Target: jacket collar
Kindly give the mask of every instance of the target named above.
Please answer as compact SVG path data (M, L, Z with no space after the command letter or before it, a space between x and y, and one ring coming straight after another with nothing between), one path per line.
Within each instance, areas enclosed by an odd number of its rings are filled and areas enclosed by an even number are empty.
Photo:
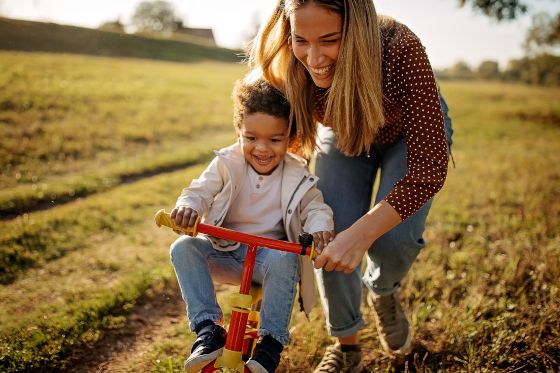
M317 179L314 175L314 182L304 184L305 188L300 188L304 180L310 177L309 172L303 167L307 163L303 159L291 153L287 153L284 159L284 169L282 179L281 207L283 212L286 212L290 203L299 200L295 194L297 190L298 194L305 192L316 183ZM248 165L243 156L240 143L238 141L229 146L214 152L223 160L230 174L231 181L234 186L240 186L243 181L246 174Z

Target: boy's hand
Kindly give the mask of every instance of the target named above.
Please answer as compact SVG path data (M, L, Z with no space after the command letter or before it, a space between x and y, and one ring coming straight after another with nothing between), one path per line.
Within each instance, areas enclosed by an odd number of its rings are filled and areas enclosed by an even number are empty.
M192 228L195 224L198 217L198 213L193 209L187 206L180 206L173 209L170 215L172 220L174 221L176 225L185 228Z
M322 231L320 232L316 232L312 234L315 244L317 252L320 254L325 246L334 239L334 231Z

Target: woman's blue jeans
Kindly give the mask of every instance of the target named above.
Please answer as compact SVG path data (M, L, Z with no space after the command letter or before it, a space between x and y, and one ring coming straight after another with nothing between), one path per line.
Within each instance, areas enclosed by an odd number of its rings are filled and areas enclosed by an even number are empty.
M187 306L187 313L191 330L195 330L197 325L205 320L222 321L223 314L217 302L213 279L220 283L239 284L247 249L247 245L242 245L236 250L227 252L215 250L208 238L200 237L181 236L172 244L170 249L171 261L175 270L183 298ZM289 333L288 328L295 296L296 285L299 278L298 256L292 253L288 253L275 250L258 248L253 275L253 282L263 285L263 296L260 313L261 323L258 336L270 335L285 346L289 340Z
M395 291L425 244L423 236L426 220L432 201L430 200L414 214L375 241L368 251L366 256L367 266L363 276L360 265L352 274L345 274L341 272L316 270L319 290L330 334L337 337L344 337L353 335L365 325L360 311L361 295L361 282L376 295L387 295ZM392 144L374 144L369 155L363 155L348 157L337 150L334 134L330 128L320 127L319 132L315 171L319 179L318 186L324 195L325 201L332 209L334 214L335 232L341 232L349 227L370 209L374 184L378 170L380 170L379 189L375 197L376 204L388 194L395 184L405 176L407 169L407 148L404 138ZM441 98L447 140L450 145L452 130L445 101Z

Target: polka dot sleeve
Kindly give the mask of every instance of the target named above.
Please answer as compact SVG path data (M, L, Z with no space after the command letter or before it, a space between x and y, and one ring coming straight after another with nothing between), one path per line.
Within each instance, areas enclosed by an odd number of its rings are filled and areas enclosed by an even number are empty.
M424 49L419 40L410 30L406 29L399 41L388 55L389 70L386 76L389 80L387 87L389 87L388 98L400 108L401 115L400 119L407 146L407 173L404 178L399 181L384 199L399 213L403 221L413 214L440 190L444 183L447 171L448 157L443 120L439 98L432 69Z

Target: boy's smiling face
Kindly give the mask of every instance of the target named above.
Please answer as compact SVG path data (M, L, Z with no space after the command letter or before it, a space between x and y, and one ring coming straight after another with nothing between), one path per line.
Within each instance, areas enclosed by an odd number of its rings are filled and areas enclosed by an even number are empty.
M239 135L244 157L257 173L265 175L271 173L278 165L283 160L288 148L289 141L288 130L288 120L285 118L277 117L261 112L251 113L246 115L241 124Z

